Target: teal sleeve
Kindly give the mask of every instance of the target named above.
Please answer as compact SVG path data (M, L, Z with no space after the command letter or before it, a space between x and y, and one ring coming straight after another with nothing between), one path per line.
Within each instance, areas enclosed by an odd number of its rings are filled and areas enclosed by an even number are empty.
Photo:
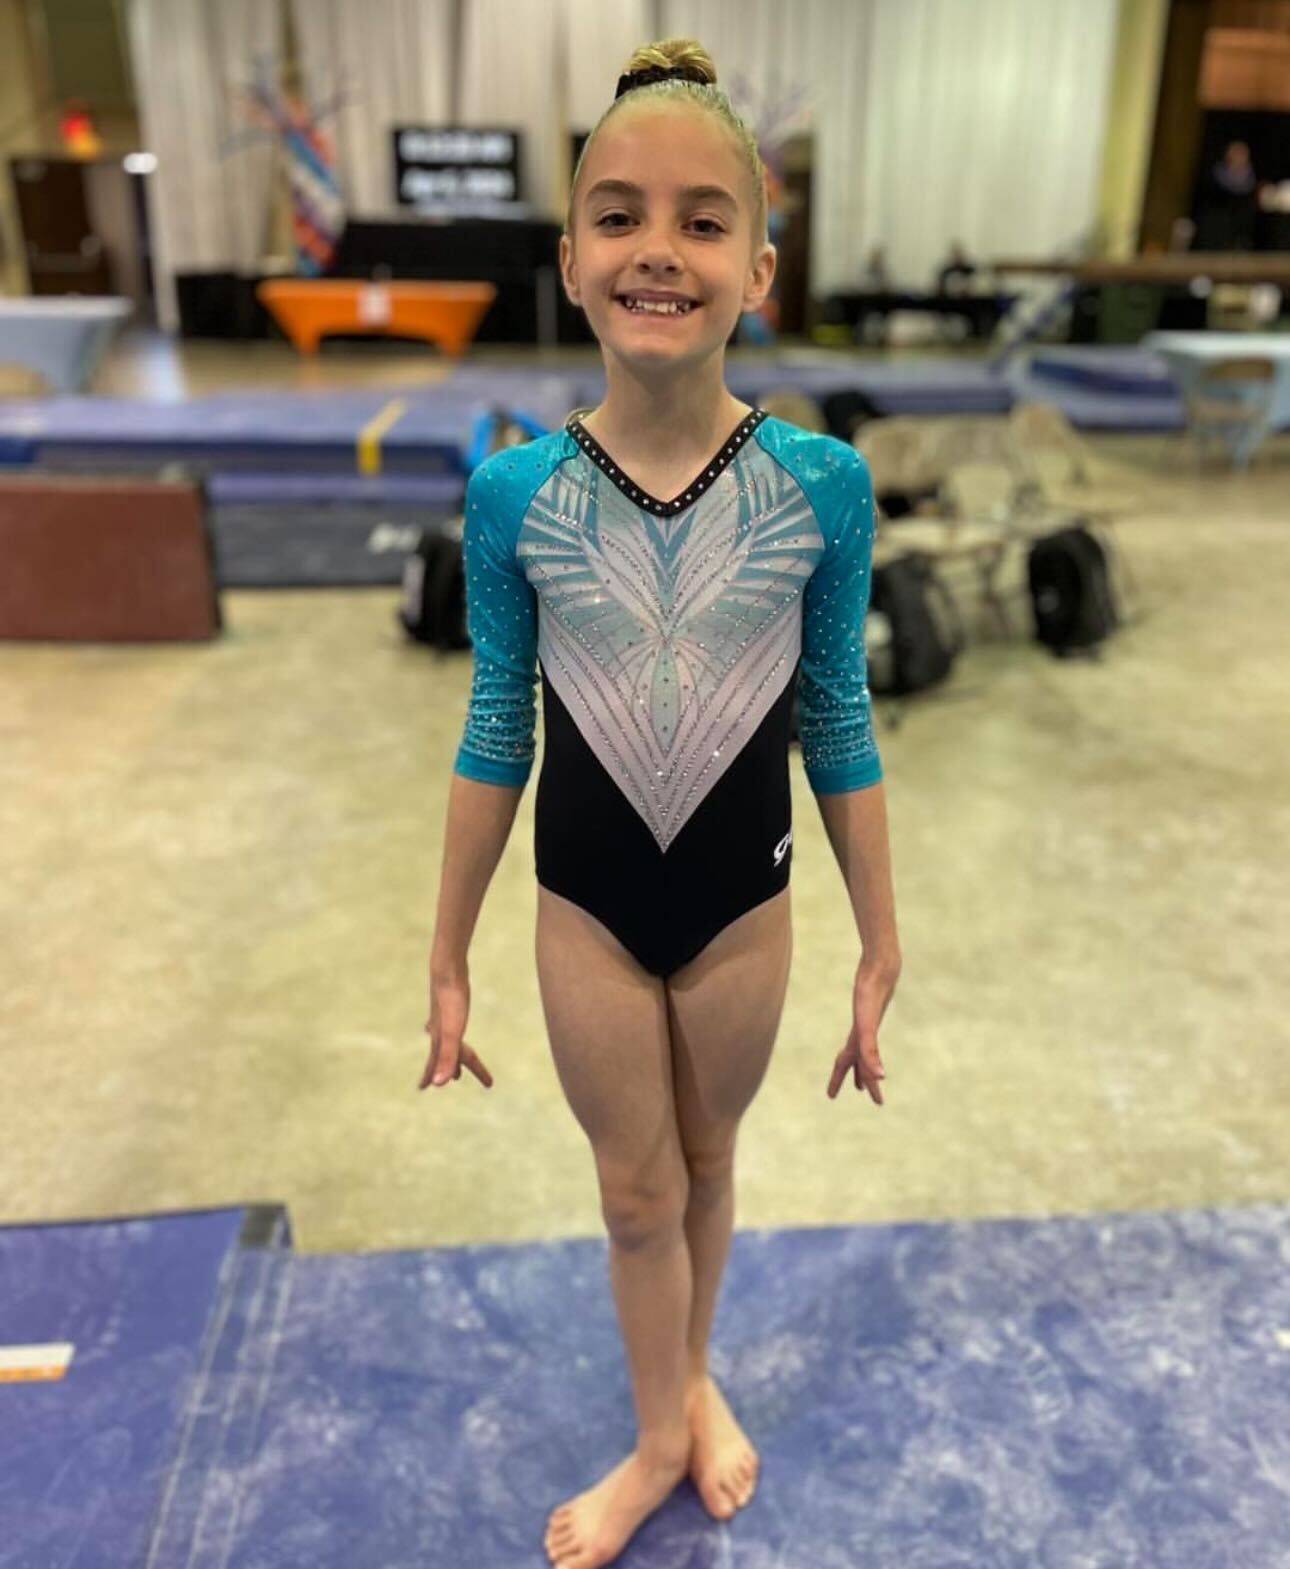
M497 466L489 460L473 471L466 489L463 546L468 628L473 648L473 680L465 729L454 765L455 772L480 782L522 788L530 775L535 752L537 649L537 598L515 555L520 519L510 517Z
M823 555L809 579L804 593L800 701L800 732L803 761L810 786L816 794L834 794L867 788L883 779L881 761L873 735L863 628L870 595L875 519L873 488L867 464L860 454L847 447L813 499L825 545Z

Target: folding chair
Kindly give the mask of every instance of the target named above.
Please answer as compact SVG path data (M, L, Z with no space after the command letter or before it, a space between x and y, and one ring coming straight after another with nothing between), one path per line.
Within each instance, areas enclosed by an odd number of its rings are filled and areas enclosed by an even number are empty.
M770 390L758 400L758 405L769 414L804 430L818 434L828 434L829 427L822 410L815 400L795 387L784 387Z
M1188 426L1199 462L1205 439L1216 439L1228 449L1233 467L1244 471L1256 447L1268 432L1277 366L1269 357L1249 356L1220 360L1205 366L1197 380L1183 390Z

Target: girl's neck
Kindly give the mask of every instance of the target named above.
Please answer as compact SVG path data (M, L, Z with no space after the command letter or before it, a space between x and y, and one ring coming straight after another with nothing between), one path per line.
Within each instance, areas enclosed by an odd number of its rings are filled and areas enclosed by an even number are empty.
M657 382L644 380L610 358L607 363L607 389L605 399L582 421L586 428L621 464L672 464L692 459L698 464L706 461L748 411L748 406L735 399L725 387L721 357L716 355L707 365Z

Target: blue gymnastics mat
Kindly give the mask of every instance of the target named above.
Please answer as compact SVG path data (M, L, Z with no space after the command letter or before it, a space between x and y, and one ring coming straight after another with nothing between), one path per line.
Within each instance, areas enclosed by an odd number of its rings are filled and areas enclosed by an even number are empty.
M447 380L424 387L381 390L310 392L229 391L176 403L84 396L0 401L0 456L50 469L136 472L178 462L197 472L357 473L357 447L364 429L385 411L393 419L379 441L383 468L394 472L460 474L479 419L497 405L518 407L547 426L559 425L574 404L573 380L544 372L460 371Z
M983 414L1008 412L1014 398L1008 380L991 372L984 359L935 358L888 361L877 357L812 349L786 349L777 354L737 353L727 358L726 379L729 389L743 400L754 404L773 390L792 388L818 398L837 391L855 389L867 394L884 414ZM588 373L577 382L578 406L594 406L604 396L605 376L597 371Z
M1032 375L1044 380L1067 383L1090 392L1102 392L1114 397L1134 397L1172 401L1177 400L1177 389L1164 358L1149 350L1109 346L1054 346L1035 349L1029 354L1029 368Z
M1107 346L1070 347L1053 346L1036 349L1011 361L1006 373L1018 401L1039 401L1057 405L1075 426L1089 430L1133 432L1169 432L1185 428L1185 411L1176 386L1162 357L1145 350Z
M604 371L596 365L556 372L540 368L462 368L447 379L424 387L335 392L231 391L177 403L91 397L0 400L0 463L62 470L138 473L177 463L206 476L265 475L264 491L241 496L242 502L269 503L279 482L296 486L295 500L326 501L332 476L358 477L358 446L363 430L384 413L389 417L379 443L382 472L387 476L464 476L473 436L480 418L499 406L521 411L548 429L558 428L572 408L595 406L604 397ZM1173 429L1182 424L1181 404L1157 357L1141 350L1055 347L1016 356L999 372L984 357L946 356L892 361L873 356L806 348L732 353L726 379L734 394L755 404L773 390L792 388L820 398L841 390L861 390L886 415L1004 414L1021 398L1055 402L1081 427L1112 430Z
M440 528L460 512L462 485L457 483L451 503L393 503L376 506L363 502L227 504L211 508L210 521L216 579L221 589L281 588L388 587L402 583L406 561L414 551L424 530Z
M763 1459L758 1495L731 1523L713 1522L686 1480L618 1560L627 1569L857 1569L1288 1569L1290 1558L1290 1210L1259 1206L1229 1210L737 1233L714 1337L713 1369ZM630 1452L636 1431L602 1240L335 1257L298 1257L280 1247L237 1251L240 1269L219 1274L230 1233L213 1236L193 1284L131 1289L119 1228L85 1263L83 1251L23 1259L77 1321L82 1350L63 1384L18 1388L24 1420L8 1423L0 1562L53 1568L352 1569L356 1565L540 1565L547 1515ZM156 1501L145 1559L128 1555L125 1529L104 1525L112 1498L130 1496L141 1470ZM22 1460L39 1404L41 1465ZM184 1320L184 1335L159 1333L161 1316ZM161 1486L155 1462L167 1448L174 1463ZM187 1386L177 1440L173 1394ZM195 1300L215 1289L214 1319ZM165 1445L137 1436L166 1427Z
M157 1518L194 1412L194 1394L219 1343L229 1343L234 1310L246 1314L248 1261L260 1256L260 1244L285 1239L283 1211L230 1209L179 1216L0 1230L0 1346L73 1345L71 1366L59 1382L0 1382L0 1564L33 1569L121 1569L145 1563Z

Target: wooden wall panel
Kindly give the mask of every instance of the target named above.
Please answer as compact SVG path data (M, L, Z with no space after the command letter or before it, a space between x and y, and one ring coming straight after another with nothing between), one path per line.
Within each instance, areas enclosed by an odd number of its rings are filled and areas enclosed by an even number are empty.
M1210 27L1206 35L1197 96L1204 109L1290 110L1290 33Z
M1212 0L1211 13L1211 25L1218 28L1290 32L1290 0Z

